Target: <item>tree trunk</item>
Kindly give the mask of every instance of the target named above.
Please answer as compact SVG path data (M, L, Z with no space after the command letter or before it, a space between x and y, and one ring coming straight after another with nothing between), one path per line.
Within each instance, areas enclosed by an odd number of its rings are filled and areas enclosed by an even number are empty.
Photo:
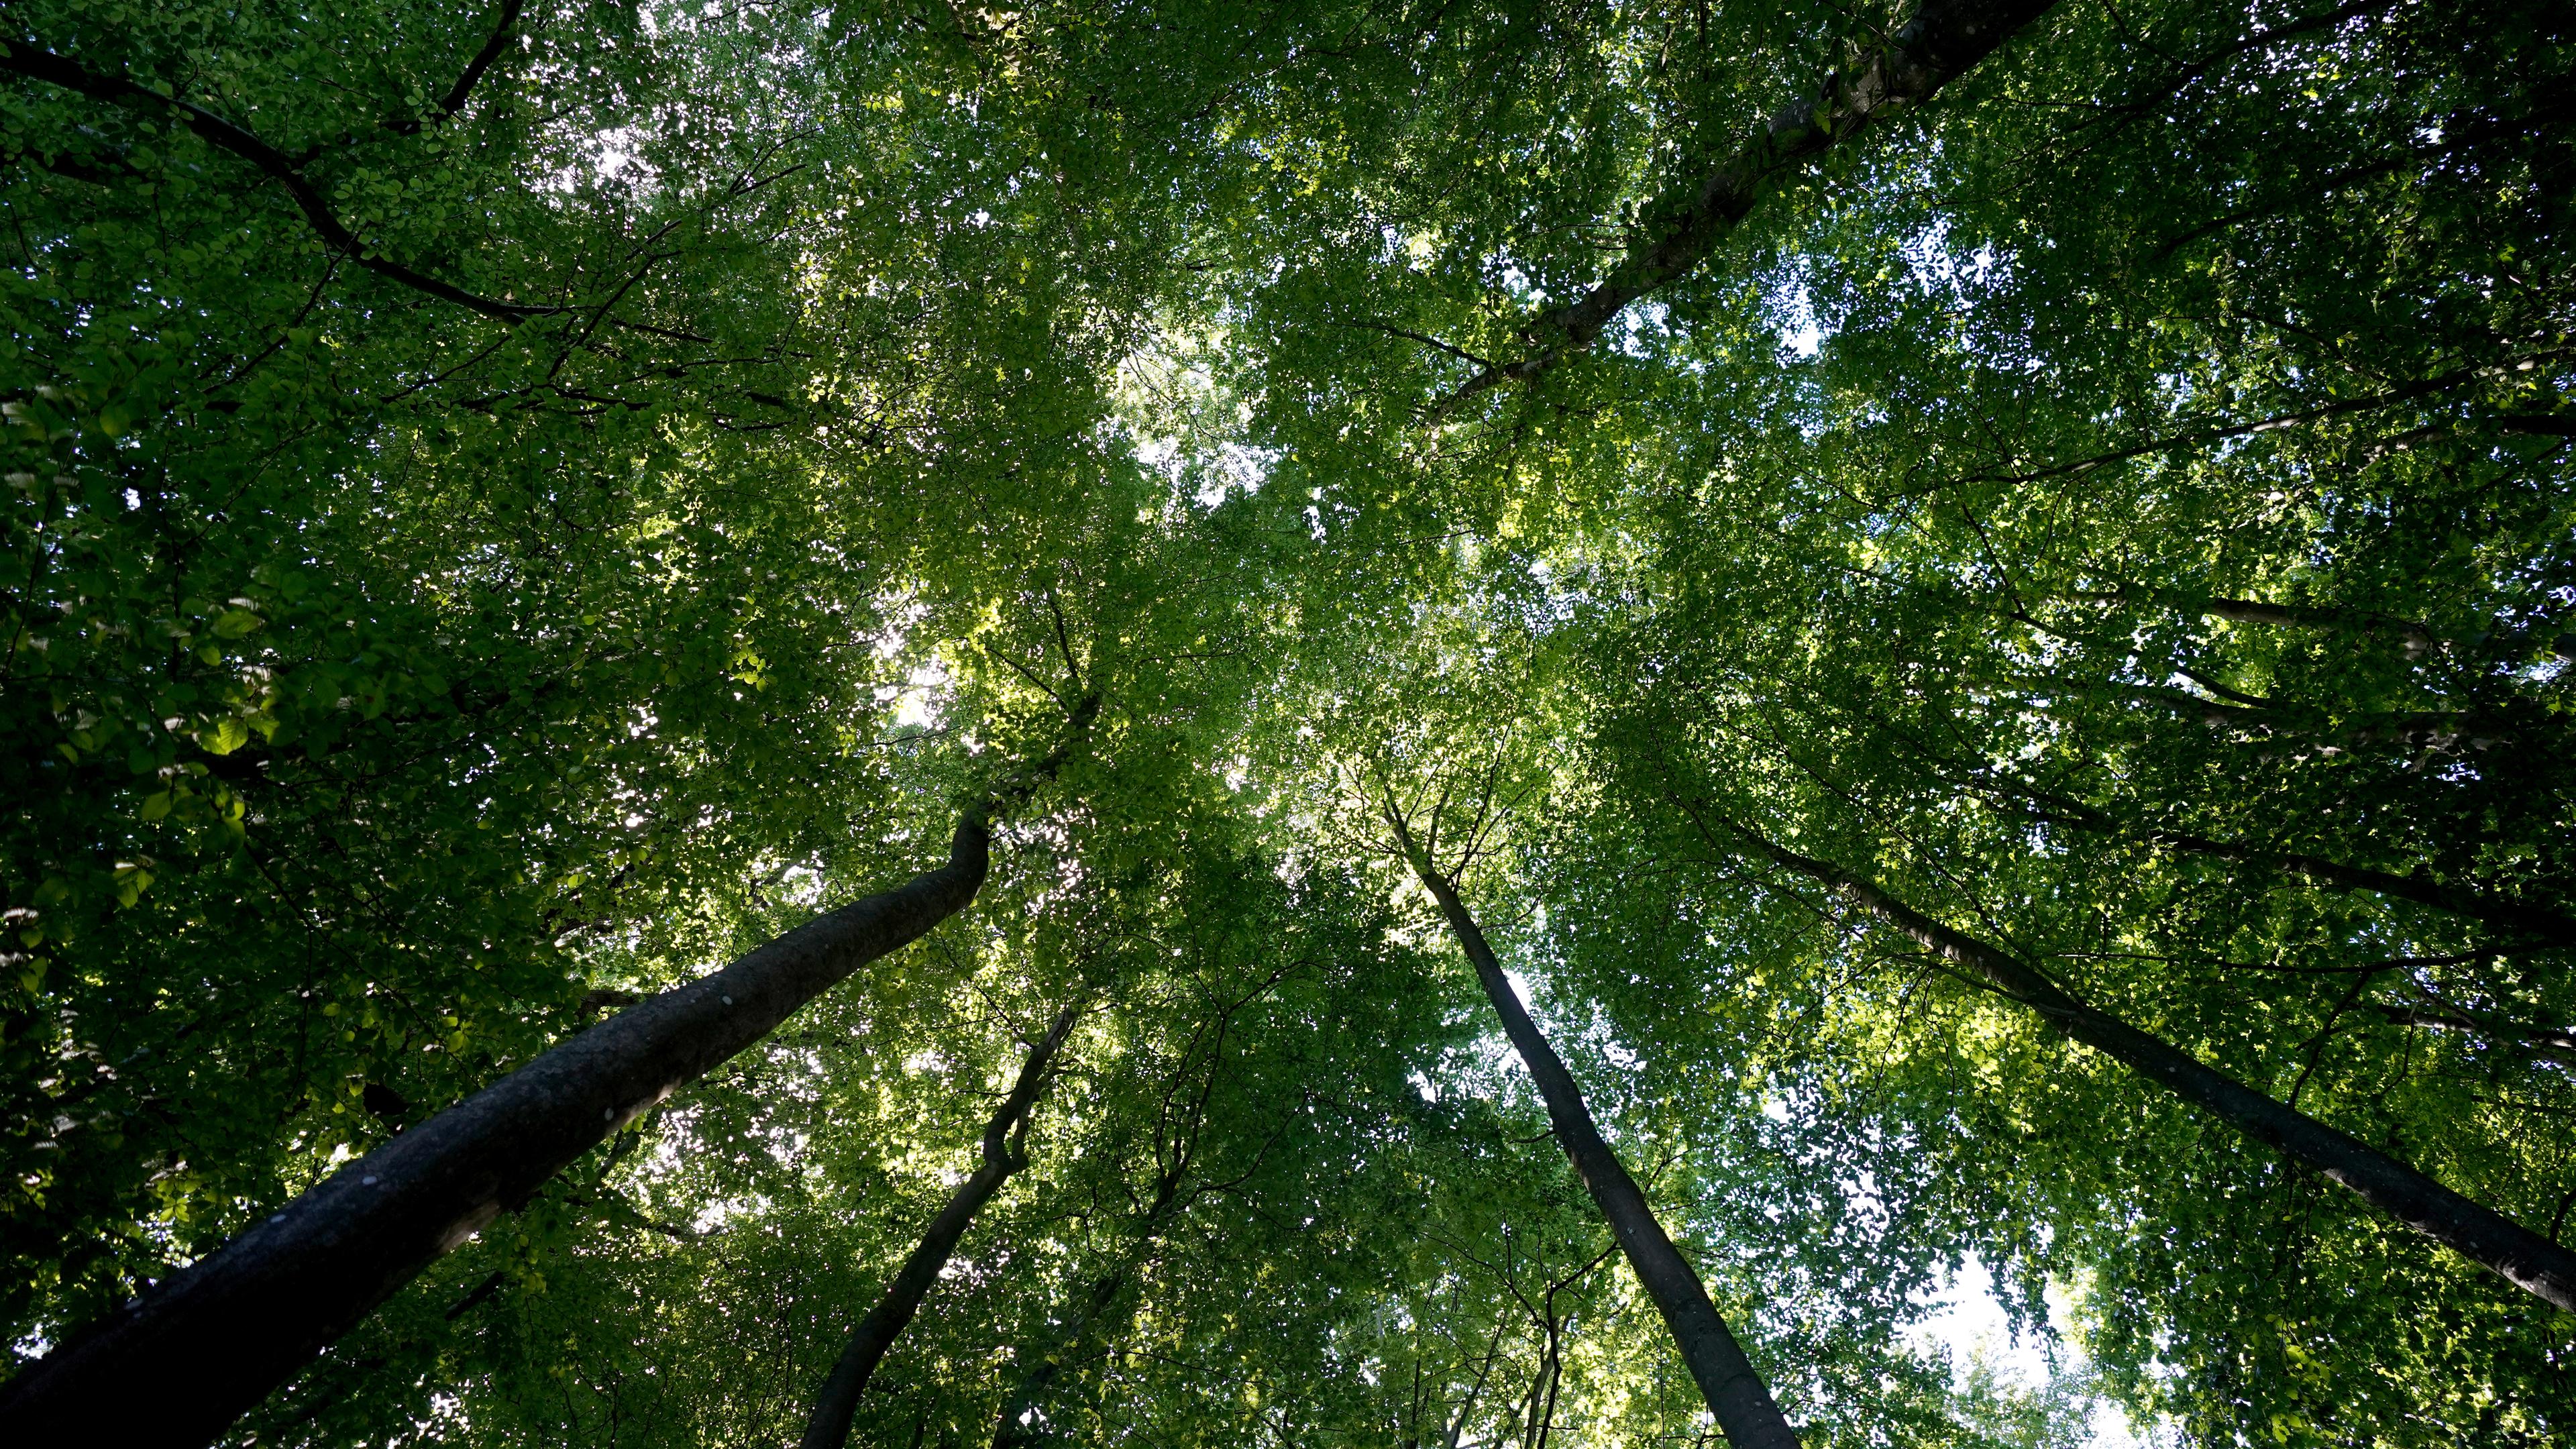
M2278 851L2171 830L2126 828L2107 812L2076 801L2005 781L1997 788L2040 805L2037 818L2050 823L2069 825L2103 835L2123 836L2178 851L2278 871L2324 889L2365 891L2408 901L2488 925L2512 937L2543 945L2576 944L2576 918L2543 906L2532 905L2417 874L2402 874L2338 862L2318 855Z
M2418 661L2452 642L2435 637L2426 625L2396 616L2334 606L2283 604L2258 600L2205 597L2179 591L2124 584L2118 589L2107 591L2075 591L2062 596L2075 602L2120 604L2147 603L2185 613L2195 613L2232 622L2274 628L2302 628L2345 633L2369 639L2395 638L2405 659Z
M870 1313L857 1326L818 1396L801 1441L801 1449L840 1449L847 1442L853 1415L873 1373L945 1267L965 1229L1008 1178L1027 1165L1026 1155L1008 1139L1022 1125L1047 1081L1051 1061L1077 1017L1071 1006L1061 1011L1047 1034L1031 1051L1012 1090L982 1130L982 1162L954 1192Z
M23 1371L0 1392L0 1441L16 1444L91 1442L192 1448L206 1444L432 1262L526 1200L553 1174L670 1094L764 1037L806 1002L863 966L917 938L972 900L988 869L989 836L982 806L957 826L948 862L896 888L837 909L760 947L721 971L663 993L565 1041L481 1092L396 1137Z
M1926 917L1857 875L1784 849L1749 831L1742 832L1773 862L1825 884L1921 945L1982 977L2002 994L2033 1008L2065 1035L2093 1047L2296 1161L2338 1182L2407 1225L2560 1308L2576 1311L2576 1254L2432 1180L2411 1167L2232 1078L2171 1045L2073 996L2032 965Z
M1882 118L1919 105L2052 7L2054 0L1926 0L1914 17L1875 47L1854 51L1707 170L1684 180L1643 208L1633 241L1611 274L1580 298L1535 320L1525 331L1540 350L1522 361L1488 366L1442 404L1444 409L1493 386L1536 378L1570 353L1586 349L1625 307L1691 272L1724 241L1770 189Z
M2389 1002L2364 1003L2393 1024L2456 1031L2476 1035L2492 1043L2515 1043L2536 1051L2562 1056L2576 1055L2576 1031L2563 1027L2500 1021L2456 1010L2434 1009Z
M2428 625L2398 616L2334 606L2292 605L2256 600L2201 597L2181 592L2124 585L2117 591L2074 592L2065 597L2090 602L2149 602L2180 611L2196 612L2233 622L2271 627L2334 630L2374 640L2393 637L2405 659L2416 662L2440 651L2467 650L2496 661L2518 660L2532 653L2576 658L2576 651L2554 625L2492 626L2466 641L2435 634ZM2487 419L2508 431L2541 432L2564 436L2569 429L2563 419L2506 416Z
M991 1443L994 1449L1011 1449L1038 1440L1025 1422L1084 1339L1094 1321L1105 1311L1125 1285L1127 1270L1124 1264L1098 1276L1073 1320L1058 1338L1052 1350L1039 1355L1020 1377L999 1408Z
M1609 1223L1636 1276L1658 1308L1721 1430L1734 1449L1797 1449L1799 1439L1710 1300L1701 1279L1665 1233L1636 1184L1600 1134L1576 1083L1524 1008L1479 927L1449 882L1418 847L1393 809L1387 813L1415 873L1437 901L1545 1101L1555 1133Z
M1487 1353L1480 1362L1477 1377L1449 1422L1442 1438L1442 1449L1458 1449L1461 1435L1488 1381L1499 1350L1503 1327L1498 1320Z
M2483 922L2503 932L2545 945L2576 945L2576 920L2558 911L2498 897L2420 875L2408 875L2348 865L2314 855L2272 852L2177 832L2149 832L2146 838L2177 850L2274 869L2322 887L2338 890L2361 890L2421 904L2446 913Z
M2337 752L2389 745L2418 746L2454 753L2461 749L2487 751L2521 743L2527 727L2494 711L2379 711L2340 716L2313 707L2238 697L2234 700L2198 694L2175 687L2045 675L1990 674L1978 681L2022 694L2027 708L2048 716L2080 722L2091 716L2063 701L2067 695L2084 695L2147 705L2200 721L2207 728L2309 741Z

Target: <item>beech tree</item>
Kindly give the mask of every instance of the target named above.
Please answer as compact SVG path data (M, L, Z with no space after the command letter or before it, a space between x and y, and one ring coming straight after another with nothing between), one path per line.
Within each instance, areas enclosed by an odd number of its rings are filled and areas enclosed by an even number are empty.
M1679 0L1295 0L1279 5L200 4L30 0L0 16L0 609L1 1439L104 1433L161 1443L1040 1444L2063 1446L2122 1416L2158 1443L2543 1446L2571 1435L2576 780L2570 738L2576 33L2538 0L1919 0L1798 10ZM1953 1344L1943 1303L1992 1289L2032 1368Z
M1705 1287L1652 1212L1627 1169L1604 1140L1579 1088L1520 1000L1480 926L1459 895L1457 880L1439 864L1441 809L1436 805L1420 841L1389 791L1384 804L1386 822L1416 880L1435 900L1547 1107L1553 1132L1594 1197L1640 1284L1661 1313L1717 1424L1732 1445L1795 1446L1797 1437L1738 1343L1709 1300ZM1468 820L1459 869L1472 859L1486 823L1481 808Z

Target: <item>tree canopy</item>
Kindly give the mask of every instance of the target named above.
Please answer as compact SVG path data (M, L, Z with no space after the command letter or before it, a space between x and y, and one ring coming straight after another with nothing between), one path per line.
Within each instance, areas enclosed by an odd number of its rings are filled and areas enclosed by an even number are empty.
M135 1413L177 1343L283 1344L269 1378L198 1358L226 1387L165 1443L683 1446L1056 1444L2074 1449L2123 1418L2157 1442L2219 1446L2548 1446L2576 1427L2576 491L2576 15L2540 0L1924 0L1790 7L1675 0L487 4L23 0L0 13L0 570L0 905L0 1426L66 1425L120 1381ZM1926 1336L1942 1285L1978 1264L2052 1373L2013 1379ZM244 1268L345 1276L335 1252L378 1253L336 1318ZM435 1150L451 1196L390 1223Z

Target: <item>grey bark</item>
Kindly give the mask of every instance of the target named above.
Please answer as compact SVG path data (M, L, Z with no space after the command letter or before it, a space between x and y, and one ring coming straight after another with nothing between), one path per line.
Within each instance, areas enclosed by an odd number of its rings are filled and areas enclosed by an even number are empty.
M1924 916L1859 875L1788 850L1738 826L1771 862L1820 882L1932 952L1986 980L1998 993L2033 1008L2064 1035L2093 1047L2294 1160L2325 1175L2405 1224L2560 1308L2576 1311L2576 1254L2438 1183L2412 1167L2199 1061L2187 1053L2068 992L2033 965Z
M1489 1379L1498 1354L1503 1330L1499 1321L1487 1352L1480 1362L1477 1376L1442 1435L1442 1449L1459 1449L1459 1439Z
M0 1388L0 1444L96 1441L143 1449L205 1445L430 1264L530 1197L553 1174L691 1081L762 1039L804 1004L867 964L914 940L971 901L989 870L989 814L1051 779L1098 712L1096 694L1071 709L1065 742L999 785L960 817L947 862L893 889L838 908L757 948L721 971L657 995L562 1043L486 1089L394 1138L197 1262L73 1337Z
M2565 1057L2576 1056L2576 1032L2563 1027L2501 1021L2457 1010L2420 1007L2400 1003L2374 1002L2365 1004L2395 1025L2423 1027L2471 1034L2495 1043L2513 1043L2536 1051Z
M2370 638L2394 637L2407 661L2421 660L2439 651L2474 652L2498 659L2520 659L2532 653L2562 658L2576 657L2576 648L2552 628L2532 625L2497 628L2465 640L2435 635L2428 626L2402 617L2328 607L2285 605L2253 600L2209 599L2196 601L2200 612L2232 622L2267 626L2339 630ZM2539 430L2528 420L2504 418L2495 420L2508 430ZM2193 606L2183 595L2159 599L2177 608Z
M409 1129L24 1370L0 1391L0 1443L98 1442L141 1448L205 1445L431 1263L525 1201L553 1174L684 1085L763 1038L804 1004L866 964L918 938L971 900L988 871L989 835L982 806L956 827L948 862L893 889L834 910L756 949L723 970L658 995L564 1042L471 1098Z
M1712 1303L1701 1279L1670 1239L1634 1181L1600 1133L1575 1081L1522 1005L1478 925L1449 881L1415 843L1403 820L1390 805L1387 816L1416 875L1437 901L1545 1101L1555 1134L1607 1220L1639 1282L1656 1305L1718 1425L1734 1449L1798 1449L1798 1437Z
M2318 886L2339 890L2361 890L2414 902L2469 919L2479 920L2508 933L2548 945L2576 944L2576 921L2557 911L2505 899L2425 876L2407 875L2344 864L2314 855L2269 851L2177 832L2154 832L2148 838L2178 850L2278 870Z
M1094 695L1072 709L1066 742L965 812L952 838L948 862L892 890L843 906L763 945L721 971L656 996L555 1047L488 1088L401 1134L28 1367L0 1390L0 1442L46 1442L78 1436L142 1448L204 1445L430 1264L527 1199L555 1173L676 1090L763 1038L800 1007L862 967L919 937L973 899L989 868L989 812L1051 777L1099 708Z
M1808 94L1787 103L1705 173L1655 199L1643 212L1636 237L1609 275L1576 301L1542 316L1524 330L1538 350L1525 360L1486 367L1443 404L1444 409L1493 386L1536 378L1571 353L1583 351L1625 307L1696 269L1782 180L1882 119L1919 105L2052 7L2054 0L1926 0L1914 17L1875 47L1857 50L1819 79Z
M1076 1007L1066 1007L1025 1061L1013 1088L982 1130L980 1164L952 1194L869 1314L857 1326L817 1397L801 1441L801 1449L840 1449L846 1444L855 1410L877 1366L914 1316L978 1212L1028 1160L1020 1144L1012 1140L1046 1084L1054 1057L1077 1017Z
M1118 1301L1130 1279L1153 1251L1173 1214L1186 1209L1206 1187L1190 1187L1206 1122L1206 1105L1218 1081L1218 1067L1234 1013L1274 985L1285 972L1284 966L1250 994L1237 999L1195 1032L1165 1092L1156 1130L1155 1194L1135 1222L1134 1234L1121 1258L1094 1279L1066 1324L1052 1338L1052 1346L1032 1353L1024 1349L1014 1356L1020 1375L997 1412L992 1440L993 1449L1036 1443L1042 1436L1024 1423ZM1188 1065L1205 1043L1209 1063L1195 1095L1174 1111L1188 1077Z

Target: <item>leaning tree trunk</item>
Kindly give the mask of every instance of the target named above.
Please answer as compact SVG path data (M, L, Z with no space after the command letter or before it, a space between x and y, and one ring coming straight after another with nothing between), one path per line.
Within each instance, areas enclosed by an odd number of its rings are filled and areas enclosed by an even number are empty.
M988 870L989 832L981 805L958 824L948 862L892 890L851 903L765 944L721 971L656 996L561 1044L474 1096L401 1134L26 1369L0 1392L0 1442L28 1445L95 1441L139 1448L204 1445L435 1260L529 1197L553 1174L673 1092L764 1037L801 1006L860 967L912 941L972 900Z
M2359 890L2410 901L2454 915L2483 922L2505 935L2543 946L2576 945L2576 919L2560 911L2506 899L2433 878L2353 866L2308 854L2277 852L2176 832L2142 832L2144 839L2173 849L2275 870L2328 890Z
M1415 845L1402 820L1389 810L1389 818L1417 876L1437 901L1545 1101L1554 1132L1607 1219L1634 1273L1659 1310L1718 1425L1734 1449L1797 1449L1800 1440L1714 1307L1699 1276L1666 1234L1634 1181L1599 1132L1576 1083L1523 1006L1480 929L1449 881Z
M799 1449L839 1449L846 1443L856 1407L874 1371L914 1315L977 1213L1011 1176L1028 1164L1024 1152L1008 1139L1024 1122L1047 1080L1051 1061L1076 1019L1076 1008L1067 1006L1027 1058L1013 1088L982 1131L982 1161L952 1195L870 1313L858 1325L816 1400Z
M2367 892L2408 901L2488 925L2508 939L2546 947L2576 944L2576 918L2548 906L2528 904L2420 874L2402 874L2339 862L2315 855L2282 851L2170 830L2127 827L2103 809L2025 786L2007 784L2005 791L2037 804L2036 818L2104 835L2283 873L2320 889Z
M1854 48L1704 170L1691 171L1641 208L1628 248L1608 276L1572 302L1536 317L1522 330L1537 350L1518 361L1490 363L1439 405L1443 412L1488 388L1535 379L1571 354L1589 349L1623 309L1688 275L1734 232L1762 198L1875 124L1919 106L2052 8L2056 0L1925 0L1912 17L1876 44Z
M1738 826L1772 862L1825 884L1924 947L1982 976L2003 995L2033 1008L2065 1035L2093 1047L2295 1160L2338 1182L2407 1225L2562 1309L2576 1310L2576 1254L2430 1179L2425 1174L2206 1065L2182 1050L2070 994L2034 966L1920 914L1866 879L1831 864L1796 854Z

